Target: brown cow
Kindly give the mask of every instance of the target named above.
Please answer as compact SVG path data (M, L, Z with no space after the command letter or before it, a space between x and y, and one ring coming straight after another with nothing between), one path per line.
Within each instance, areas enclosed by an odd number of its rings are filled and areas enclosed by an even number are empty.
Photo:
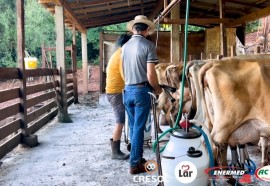
M159 97L157 105L156 115L157 119L158 122L161 111L163 111L165 116L161 119L162 125L167 124L169 124L171 128L172 127L174 122L177 111L176 113L177 108L178 110L178 105L179 95L176 93L172 94L172 95L176 101L173 104L165 92L163 91ZM175 87L179 82L179 77L181 76L182 68L182 64L178 63L179 64L166 63L162 63L157 65L156 66L156 70L159 82L161 84L167 85ZM159 127L159 132L163 132L162 131ZM177 82L173 80L177 78ZM170 83L173 82L173 84Z
M270 139L270 115L267 113L270 111L270 107L266 103L270 101L269 95L270 91L270 62L269 58L261 59L252 59L226 58L225 59L208 63L201 68L199 74L199 78L202 86L201 87L202 97L204 101L204 108L212 126L211 135L212 139L218 147L224 146L228 143L232 145L247 143L255 138L265 137L266 139ZM226 152L223 152L223 157L221 161L222 163L226 163ZM265 155L263 153L262 163L266 163ZM249 132L249 138L244 138ZM227 147L222 149L226 151ZM250 135L250 131L254 132Z
M218 105L214 105L212 95L222 95L224 92L219 89L214 89L211 87L215 87L215 84L210 84L208 79L205 78L209 77L208 70L205 70L203 76L204 80L208 80L208 84L212 89L208 88L204 88L204 92L197 90L200 90L201 83L198 79L198 72L202 67L205 68L204 65L208 62L209 64L214 63L219 64L217 63L221 63L233 61L232 63L240 61L250 61L249 63L256 60L249 59L247 60L241 58L247 58L241 56L233 59L229 58L219 61L211 61L207 60L203 61L193 61L187 65L187 73L190 78L188 79L191 88L190 92L192 99L192 109L196 111L195 119L203 122L209 126L207 127L211 130L213 125L215 125L215 128L219 128L219 122L214 123L215 114L219 111L216 109L221 107ZM267 143L268 139L263 137L263 128L259 125L257 120L250 120L243 124L238 128L234 130L228 132L229 136L225 141L229 143L229 145L234 146L238 144L244 144L251 141L255 141L260 139L262 146L262 159L261 163L265 165L268 161L267 148ZM226 79L222 79L219 77L209 76L216 78L216 81L223 83L223 87L226 91L227 86L224 86L224 81L230 84ZM262 55L258 61L263 63L269 61L267 56ZM227 164L226 154L228 153L224 152L221 161L223 164ZM227 102L224 98L220 96L219 98L220 104ZM238 100L236 96L231 99L231 104ZM241 72L243 70L234 68L230 72L234 71ZM223 73L227 73L226 69L220 68L219 69ZM236 124L234 123L230 123L229 128ZM234 73L229 75L233 78L235 77ZM226 115L221 115L220 119L227 116ZM229 123L231 118L225 118ZM202 99L206 101L203 102L206 104L202 104ZM252 133L248 132L251 130L255 132ZM243 86L248 86L249 84L247 83ZM239 87L234 86L235 89L238 89ZM226 108L223 108L222 112L224 112ZM258 75L260 76L263 74L259 73ZM222 67L226 65L223 63ZM237 81L233 83L240 83ZM250 57L255 59L254 56ZM234 64L230 67L232 67L236 64ZM237 107L236 110L240 110ZM232 93L234 90L231 89ZM206 115L209 117L204 117ZM215 66L215 64L210 65L211 65ZM202 71L199 73L203 73ZM201 106L204 105L204 107Z

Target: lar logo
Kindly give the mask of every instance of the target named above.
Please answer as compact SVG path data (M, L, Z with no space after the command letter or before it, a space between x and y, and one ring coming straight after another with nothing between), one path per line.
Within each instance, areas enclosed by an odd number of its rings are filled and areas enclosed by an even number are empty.
M153 173L157 172L158 168L157 162L154 160L150 160L145 163L145 168L146 172L150 174L155 174Z
M183 161L178 164L175 169L175 174L176 178L179 182L187 184L188 183L190 183L194 181L197 175L197 169L195 165L192 162L188 161Z
M270 165L266 166L265 166L257 169L255 173L256 177L262 180L266 181L270 181Z

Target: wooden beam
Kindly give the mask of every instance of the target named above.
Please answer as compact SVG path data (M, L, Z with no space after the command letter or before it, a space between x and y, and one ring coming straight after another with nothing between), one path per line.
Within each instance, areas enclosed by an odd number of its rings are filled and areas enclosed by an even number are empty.
M89 22L85 22L85 27L88 28L90 27L101 26L115 24L126 22L131 20L134 19L135 16L126 17L126 16L120 20L118 19L110 19L102 21L102 20L91 21Z
M224 23L226 24L232 21L231 19L225 18L222 19L218 18L192 18L188 20L188 23L191 24L198 24L202 25L209 24L215 24ZM185 19L172 19L164 18L164 20L160 22L166 24L185 24Z
M0 141L9 135L13 133L18 131L20 128L20 119L18 119L16 120L11 122L5 125L0 127Z
M176 63L180 62L180 53L179 55L180 50L179 46L180 42L179 38L180 26L178 25L173 24L171 25L170 42L170 49L171 47L170 54L170 62L172 63ZM180 17L180 4L177 4L171 11L171 18L174 19L179 19Z
M226 0L226 2L234 4L242 5L245 6L257 8L263 8L259 5L257 5L253 3L249 3L237 0Z
M12 88L14 89L0 90L0 103L10 100L14 99L19 98L20 94L20 89L18 88Z
M6 119L7 118L20 112L20 103L16 103L11 105L10 105L1 109L0 110L0 120Z
M71 54L72 63L73 77L74 93L74 103L77 104L79 103L78 98L78 88L77 71L77 56L76 39L76 32L75 27L73 27L72 32L72 42L73 40Z
M64 18L64 7L62 6L55 6L55 16L56 36L56 53L57 67L59 68L60 74L60 101L58 109L59 111L58 118L59 122L71 122L71 120L69 117L67 109L67 97L66 92L67 94L66 87L66 73L65 54L65 37Z
M53 82L48 82L46 83L42 83L38 84L30 85L26 87L26 94L28 95L39 92L45 91L51 89L55 88L54 87Z
M219 5L215 3L211 3L203 2L195 1L193 2L192 3L192 7L196 7L207 8L209 9L206 11L211 11L216 10L214 11L219 11ZM231 7L227 7L226 11L229 12L237 13L243 15L247 14L240 9L235 8Z
M144 15L144 0L141 0L141 15Z
M27 120L29 123L33 121L38 118L44 114L45 114L51 110L53 108L57 106L57 104L55 100L54 100L50 102L40 108L37 109L32 112L30 112L27 116Z
M19 79L19 69L17 68L11 68L7 67L9 68L0 67L0 80L16 79Z
M4 157L7 153L14 149L14 148L20 144L21 138L22 136L20 132L18 134L7 141L0 146L0 159Z
M101 6L97 7L92 7L81 9L75 11L77 15L78 14L92 12L104 11L105 9L105 11L109 8L106 6ZM114 4L110 5L110 9L114 9L123 7L128 8L127 2L121 2L123 3ZM136 5L140 5L141 4L141 0L133 0L132 2L132 6ZM144 3L148 3L153 1L152 0L144 0Z
M33 107L34 106L42 102L46 101L50 99L52 99L56 97L55 92L56 91L50 91L52 92L45 93L35 97L28 99L27 100L27 108Z
M56 109L54 109L49 113L45 115L34 123L34 124L29 127L29 131L32 133L34 133L38 131L38 130L44 126L56 116L58 112L58 111L57 107Z
M156 16L157 18L158 13L162 10L164 4L163 0L158 0L158 2L157 2L155 7L154 7L152 12L149 16L149 20L153 20Z
M104 43L104 39L103 35L104 36L103 32L100 32L99 37L99 54L100 58L98 59L100 59L99 66L99 70L100 74L99 75L100 79L99 84L100 82L99 86L99 90L100 94L104 93L104 88L103 90L104 85L103 82L105 82L106 76L104 72L103 73L104 57L103 49L104 51L104 46L103 41Z
M221 48L220 53L223 57L227 57L227 38L226 29L224 23L220 23L220 44ZM225 14L224 9L225 5L225 1L223 0L219 0L219 5L220 19L223 19Z
M107 21L101 21L103 22L98 21L86 22L85 25L86 28L91 28L99 26L104 26L114 24L122 23L128 21L132 20L130 19L132 18L125 18L121 20L117 20L111 21L113 20Z
M75 3L77 2L69 3L69 6L72 8L84 8L88 6L98 5L100 4L104 4L116 2L123 1L121 0L90 0L92 1L83 2Z
M81 33L81 39L82 45L81 43L82 49L82 61L83 73L82 78L83 76L83 93L84 95L88 94L88 63L87 46L87 34L85 33Z
M85 19L97 17L101 17L109 14L107 13L109 12L105 10L105 11L92 12L92 13L78 15L78 18L82 20L83 21ZM125 7L113 10L109 15L112 16L113 16L113 14L123 13L122 14L128 13L132 11L139 10L140 8L139 4L134 6L129 7ZM154 4L152 3L144 3L144 8L147 9L154 6ZM76 11L75 12L76 14Z
M59 73L57 69L56 69L41 68L37 69L33 69L25 70L25 76L28 77L32 77L47 76L51 76L52 74L55 75L59 75Z
M123 15L117 15L113 16L107 15L109 16L105 16L98 18L100 19L96 18L90 18L84 21L87 22L91 22L89 23L96 22L102 23L104 21L108 22L109 21L121 20L123 19ZM135 16L139 14L140 14L140 10L137 11L139 12L134 12L125 14L125 18L134 19Z
M17 17L17 60L19 69L20 85L19 90L20 88L20 102L18 106L20 115L22 131L23 136L25 137L28 135L27 130L27 123L26 118L27 112L26 93L26 85L25 66L24 58L25 56L25 28L24 9L24 0L16 0ZM16 107L17 108L18 107L14 105L14 107Z
M81 22L76 16L73 12L73 11L66 2L65 0L55 0L57 4L57 5L61 5L64 6L64 12L65 16L69 17L70 18L72 22L75 26L80 32L86 32L86 30L82 23Z
M260 0L254 3L257 4L261 4L269 0Z
M233 27L243 25L241 24L256 20L263 17L268 16L270 13L270 6L267 7L259 10L258 10L244 16L243 16L240 18L232 22L227 26L229 27Z

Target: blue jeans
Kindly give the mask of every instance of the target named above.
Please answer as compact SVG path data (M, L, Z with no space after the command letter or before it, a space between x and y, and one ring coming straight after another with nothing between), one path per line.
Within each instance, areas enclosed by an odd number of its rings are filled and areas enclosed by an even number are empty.
M125 108L127 112L128 116L129 125L130 131L130 140L131 144L130 159L130 165L131 167L135 167L140 164L143 152L144 134L144 130L147 119L150 111L151 105L151 100L150 96L147 92L151 92L151 88L149 86L127 85L125 87L125 91L123 97Z

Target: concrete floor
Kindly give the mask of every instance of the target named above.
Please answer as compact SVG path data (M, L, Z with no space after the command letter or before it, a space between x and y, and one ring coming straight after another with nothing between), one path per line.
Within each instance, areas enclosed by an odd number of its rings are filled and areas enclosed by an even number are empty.
M23 185L27 186L60 185L71 185L102 186L121 186L144 185L156 186L157 183L148 182L134 183L133 176L128 173L129 165L128 161L123 161L111 160L110 153L109 139L111 135L114 125L114 121L112 112L109 106L78 104L80 105L73 105L68 109L73 123L58 123L56 119L42 129L37 134L38 136L39 146L32 148L25 147L21 145L1 159L0 168L0 185L8 185L13 186ZM145 148L144 157L148 160L155 160L155 155L151 149ZM250 185L270 185L270 183L260 181L253 177L253 181ZM127 152L125 142L121 147L124 152ZM255 160L257 164L260 159L260 153ZM223 182L220 182L216 185L227 185ZM144 172L143 176L149 175Z

